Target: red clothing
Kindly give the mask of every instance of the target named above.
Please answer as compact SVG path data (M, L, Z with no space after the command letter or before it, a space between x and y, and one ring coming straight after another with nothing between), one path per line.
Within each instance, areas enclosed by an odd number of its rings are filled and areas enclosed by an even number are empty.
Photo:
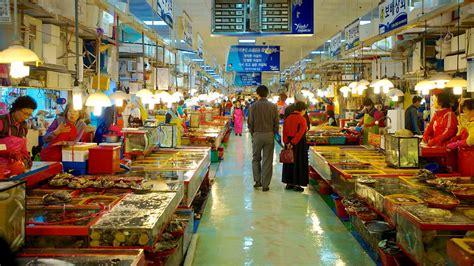
M290 138L292 138L291 140L291 144L294 145L298 144L306 132L307 128L307 124L306 120L303 116L296 112L294 112L286 118L284 122L283 133L283 142L286 144L290 143Z
M455 114L450 108L446 108L436 112L428 126L423 136L424 141L428 143L429 146L441 146L446 144L452 138L456 135L458 122Z
M56 162L62 161L62 145L52 145L59 142L68 141L75 141L77 137L78 132L76 126L73 124L68 122L67 125L71 128L70 132L66 133L61 133L54 138L50 143L44 145L40 153L40 157L41 161Z

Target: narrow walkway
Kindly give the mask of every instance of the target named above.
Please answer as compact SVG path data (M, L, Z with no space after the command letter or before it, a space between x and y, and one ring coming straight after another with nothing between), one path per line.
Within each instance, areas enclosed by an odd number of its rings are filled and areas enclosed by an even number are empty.
M198 231L199 239L193 265L360 265L375 265L369 257L343 225L335 216L319 195L310 191L302 193L285 190L281 180L281 165L277 162L275 153L273 180L269 192L254 190L251 165L251 139L248 133L240 137L232 136L225 154L225 159L217 171L215 183L200 225Z

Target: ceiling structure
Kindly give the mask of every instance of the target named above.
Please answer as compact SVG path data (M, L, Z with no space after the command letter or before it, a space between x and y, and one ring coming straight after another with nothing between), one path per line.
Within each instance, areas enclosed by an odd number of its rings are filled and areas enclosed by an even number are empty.
M281 46L281 70L286 69L315 50L339 31L359 17L363 16L378 6L379 0L314 0L314 35L310 36L303 36L291 35L256 37L257 45L265 44L268 45L277 45ZM184 11L188 14L192 21L193 29L193 33L199 33L202 37L204 41L204 51L213 55L205 55L205 59L216 57L218 63L222 65L226 63L226 56L231 45L238 44L238 37L234 37L217 35L211 36L212 0L175 0L175 5L178 5L179 9Z

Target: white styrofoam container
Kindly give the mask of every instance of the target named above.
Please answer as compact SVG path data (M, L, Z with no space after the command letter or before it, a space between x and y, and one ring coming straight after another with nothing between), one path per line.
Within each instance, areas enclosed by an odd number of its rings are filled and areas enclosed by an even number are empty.
M459 69L466 69L467 67L467 62L465 54L459 54L461 55L457 55L447 56L444 60L444 71L452 71L457 70L457 57L459 57Z
M452 38L451 43L451 52L456 52L461 51L466 49L466 36L465 34L461 34L463 35L456 36ZM459 46L459 51L458 48L458 42L460 39Z
M99 7L93 4L87 4L86 9L86 21L85 25L90 28L97 28L97 26L99 19L100 11Z
M60 73L58 76L58 84L60 87L61 88L65 89L69 89L73 87L72 80L72 78L70 74Z
M89 156L89 152L88 150L84 151L74 151L74 152L70 150L62 150L62 161L67 162L84 162L88 160Z
M57 45L49 43L44 43L43 46L43 55L42 53L43 60L45 63L52 64L57 64L57 57L58 57L57 53L58 49L57 50Z
M49 88L58 88L59 75L58 77L58 75L59 73L51 71L47 71L46 78L46 87Z
M57 46L61 45L60 34L60 27L52 24L43 24L42 27L43 33L42 37L44 45L45 44L50 44L57 45Z

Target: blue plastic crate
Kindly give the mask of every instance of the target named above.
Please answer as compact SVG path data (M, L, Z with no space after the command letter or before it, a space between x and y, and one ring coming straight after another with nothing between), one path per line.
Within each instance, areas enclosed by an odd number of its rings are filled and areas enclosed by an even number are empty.
M63 171L71 174L77 176L83 175L87 175L88 173L88 161L84 162L62 162L63 167Z
M330 136L329 139L329 144L332 145L344 145L346 142L346 137L344 136Z

